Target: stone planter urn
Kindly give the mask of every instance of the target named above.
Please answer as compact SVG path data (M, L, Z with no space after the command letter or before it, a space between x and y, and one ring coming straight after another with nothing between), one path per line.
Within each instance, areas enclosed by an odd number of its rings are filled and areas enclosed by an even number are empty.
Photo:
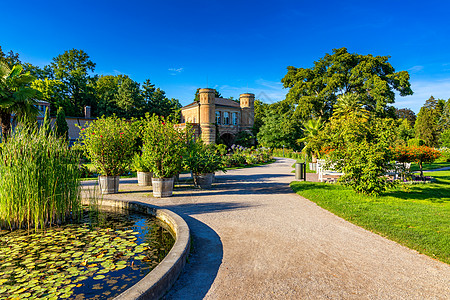
M212 186L212 185L214 177L214 173L203 173L201 174L194 174L193 178L194 180L194 185L197 187L204 188L202 189L209 188Z
M137 174L138 185L141 186L152 186L152 177L153 173L151 172L142 172L138 171Z
M104 194L113 194L118 193L119 187L119 182L120 176L98 176L98 181L101 193Z
M173 193L173 186L174 178L172 177L170 178L152 178L153 194L154 197L160 198L167 197L171 197Z

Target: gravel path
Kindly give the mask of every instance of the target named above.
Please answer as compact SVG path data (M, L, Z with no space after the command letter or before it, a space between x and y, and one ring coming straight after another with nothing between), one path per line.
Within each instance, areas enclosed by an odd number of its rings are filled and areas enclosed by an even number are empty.
M295 178L291 172L294 159L277 159L276 163L265 166L230 171L226 174L217 176L218 183L210 190L177 189L174 197L161 199L151 198L151 188L139 187L130 180L121 184L122 193L107 197L143 201L173 210L184 218L190 226L193 238L192 253L184 271L170 292L166 295L166 299L407 299L450 299L450 266L430 258L349 223L292 192L288 184Z

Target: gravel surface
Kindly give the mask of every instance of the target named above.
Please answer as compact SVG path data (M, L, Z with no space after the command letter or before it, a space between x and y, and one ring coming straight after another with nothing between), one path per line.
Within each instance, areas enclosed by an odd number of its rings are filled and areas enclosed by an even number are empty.
M215 177L219 180L211 190L197 190L178 188L172 198L155 199L151 195L151 187L138 187L132 179L120 184L121 193L106 197L142 201L173 210L187 221L193 237L192 253L183 273L165 298L170 299L450 299L450 266L423 255L345 221L304 198L293 193L288 184L294 179L291 166L295 161L291 159L278 159L274 164L252 168L235 170Z

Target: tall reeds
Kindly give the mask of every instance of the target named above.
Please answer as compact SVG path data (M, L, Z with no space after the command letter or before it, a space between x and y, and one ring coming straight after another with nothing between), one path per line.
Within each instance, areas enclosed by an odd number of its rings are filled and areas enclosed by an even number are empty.
M63 223L69 218L78 218L81 212L81 205L78 163L77 155L68 148L66 142L58 138L46 128L39 129L22 127L17 129L0 149L0 227L5 229L32 228L36 229Z

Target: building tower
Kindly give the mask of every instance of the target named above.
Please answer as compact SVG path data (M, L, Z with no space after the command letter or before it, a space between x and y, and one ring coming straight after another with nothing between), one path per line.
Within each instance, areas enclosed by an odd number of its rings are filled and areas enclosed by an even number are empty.
M215 143L216 138L215 117L215 89L204 88L199 90L200 108L200 117L199 121L201 130L201 137L205 144L211 144Z
M251 93L244 93L246 94L241 94L239 98L240 99L241 115L241 129L242 131L247 130L251 130L254 124L254 105L255 95Z

